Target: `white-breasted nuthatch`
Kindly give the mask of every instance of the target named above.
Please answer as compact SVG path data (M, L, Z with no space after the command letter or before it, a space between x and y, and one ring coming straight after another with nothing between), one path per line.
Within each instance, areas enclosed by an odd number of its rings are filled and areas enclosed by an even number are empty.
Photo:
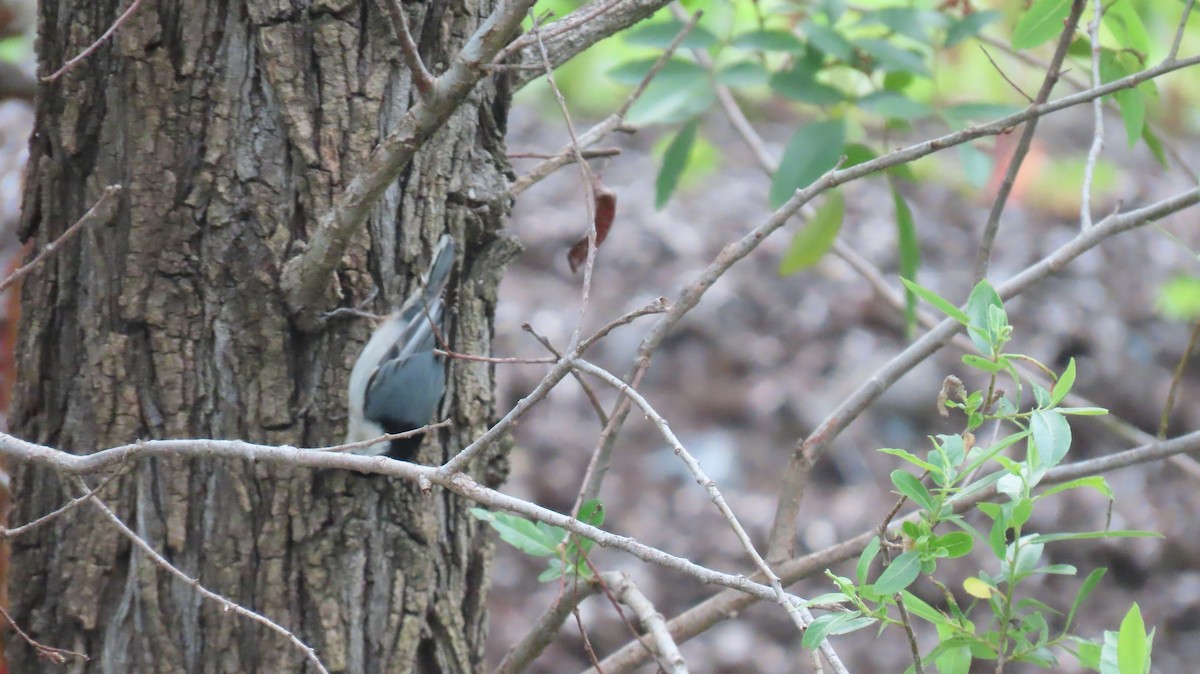
M435 246L430 266L422 278L420 285L397 311L388 316L376 329L354 365L349 382L347 443L372 439L388 433L399 433L429 424L445 391L445 375L443 358L434 354L438 334L444 334L444 304L442 296L455 260L455 244L450 236L444 235ZM423 437L419 435L405 439L376 443L357 452L372 455L385 454L392 458L406 461L414 459Z

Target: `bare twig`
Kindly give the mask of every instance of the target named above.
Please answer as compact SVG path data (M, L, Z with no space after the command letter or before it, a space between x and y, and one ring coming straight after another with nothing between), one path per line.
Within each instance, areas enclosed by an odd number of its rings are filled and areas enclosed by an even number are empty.
M141 4L142 0L134 0L130 5L99 38L81 53L68 61L54 73L42 78L42 82L53 82L74 68L93 53L116 32L119 27L136 11Z
M1177 58L1187 23L1194 6L1195 0L1187 0L1184 8L1169 52L1166 60L1171 63Z
M535 19L531 34L536 40L545 70L547 81L553 92L566 124L570 140L570 147L573 158L579 169L584 185L588 227L587 232L587 250L581 287L581 302L577 321L568 343L567 349L574 352L580 344L582 326L589 303L598 238L596 222L596 190L595 179L590 166L584 158L578 135L566 102L555 80L552 66Z
M599 142L625 124L624 116L645 90L653 79L665 66L689 32L693 29L701 15L699 11L680 31L655 62L651 68L617 110L577 138L577 143L567 145L549 159L542 162L516 180L509 188L510 195L517 196L558 169L574 160L575 154L575 145L584 148Z
M354 450L367 448L379 443L388 442L404 439L424 434L435 429L449 427L453 423L449 418L442 421L425 425L419 428L397 433L385 434L377 438L339 445L324 449L321 451L342 452L353 452Z
M1096 165L1099 160L1104 144L1103 104L1101 99L1094 99L1092 103L1094 122L1093 138L1087 157L1082 187L1080 214L1080 225L1083 230L1092 226L1091 203L1091 193ZM1091 49L1092 87L1099 86L1101 82L1100 66L1101 46L1099 38L1099 28L1103 13L1102 0L1094 0L1094 16L1088 27Z
M51 512L25 524L11 529L0 527L0 539L6 540L14 538L51 521L72 510L96 494L114 479L126 472L125 467L119 467L112 474L104 478L93 488L89 489L87 493L72 499L62 506Z
M402 53L412 75L414 84L419 94L424 95L434 87L434 78L425 65L420 55L418 47L410 31L406 14L399 0L378 0L385 11L389 14L394 31L400 43Z
M558 362L558 359L547 357L497 357L485 356L461 353L439 349L434 349L435 355L443 356L448 358L496 364L552 364Z
M621 154L622 149L614 147L612 148L599 148L582 150L582 156L587 159L613 157ZM557 154L530 152L510 152L507 156L511 159L550 159L556 157Z
M4 606L0 605L0 613L8 624L17 634L23 640L32 647L39 658L55 664L64 664L69 656L85 661L91 660L86 654L75 651L47 646L31 638L12 618Z
M88 226L98 223L107 223L114 217L117 204L117 197L123 189L121 185L111 185L106 187L97 201L73 224L56 239L47 245L36 255L34 259L16 270L0 283L0 292L4 291L35 269L58 250L62 245Z
M291 631L268 618L225 597L208 589L173 565L140 536L131 529L94 494L88 494L89 489L82 479L76 477L76 485L82 494L87 494L93 504L109 522L154 564L194 589L202 596L219 605L223 611L232 612L259 624L280 635L301 651L316 671L325 674L330 674L316 654L315 650L303 642Z
M539 656L552 641L566 619L584 599L595 593L595 587L591 585L584 585L571 592L561 591L554 602L537 620L529 632L508 650L492 674L518 674L526 670L531 663Z
M980 50L982 51L989 62L1000 76L1019 94L1029 103L1035 103L1034 99L1027 94L1012 80L1008 76L995 61L987 50L983 45L979 45Z
M649 641L656 653L661 668L665 663L665 671L671 674L687 674L688 670L686 662L666 627L666 621L649 600L640 590L629 575L623 572L609 572L602 576L618 600L632 610L650 637Z
M1173 410L1177 393L1191 356L1200 340L1200 320L1194 323L1188 343L1176 367L1160 419L1158 434L1159 439L1165 438L1169 427L1170 416Z
M572 368L572 376L580 386L597 416L602 428L608 424L608 418L603 406L591 385L583 377L581 373ZM524 323L521 328L528 332L549 351L561 360L562 354L547 338L539 333L528 323Z
M975 281L982 280L987 274L993 245L999 230L1000 220L1019 171L1029 150L1040 117L1033 117L1027 121L1010 160L1003 180L996 194L983 231L975 263L974 275ZM1072 0L1071 10L1066 20L1055 51L1035 100L1035 107L1046 102L1058 80L1060 71L1085 4L1085 0Z

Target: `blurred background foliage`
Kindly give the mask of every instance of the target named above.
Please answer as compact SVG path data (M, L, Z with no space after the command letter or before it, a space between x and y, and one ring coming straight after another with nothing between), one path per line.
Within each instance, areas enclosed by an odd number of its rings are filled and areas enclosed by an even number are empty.
M681 3L687 13L704 15L625 117L628 123L656 135L656 206L661 209L679 187L686 189L721 170L724 151L705 131L705 120L716 111L720 86L736 97L752 123L768 121L797 127L771 179L770 206L774 208L846 156L843 168L894 149L915 130L927 138L1016 113L1035 95L1070 5L1068 0L882 0L789 2L785 0L692 0ZM684 13L665 7L649 21L600 43L558 69L555 78L577 116L606 116L625 99L681 30ZM1108 144L1123 142L1151 155L1165 170L1169 160L1161 138L1187 136L1200 130L1200 87L1188 86L1181 77L1149 82L1105 98L1105 105L1119 113L1125 129L1107 129ZM1168 55L1185 3L1178 0L1118 0L1107 2L1100 28L1100 80L1106 83L1155 65ZM954 152L932 154L895 173L912 181L944 183L965 194L994 192L1012 143L1004 137L960 145ZM1036 145L1022 174L1037 177L1017 185L1018 197L1035 208L1066 217L1078 213L1087 147L1074 152L1048 152ZM1093 17L1089 1L1053 98L1091 86L1091 48L1084 30ZM1168 317L1188 321L1200 316L1200 277L1188 277L1164 288L1161 304ZM1098 204L1114 199L1125 169L1102 156L1096 165L1092 194ZM518 100L550 119L561 116L544 77L519 92ZM805 249L805 260L786 259L780 271L791 274L817 262L810 247L813 231L799 231L793 250ZM583 4L575 0L544 0L535 7L538 16L551 22ZM1182 54L1200 46L1200 22L1193 19L1182 36ZM919 263L916 250L899 249L900 267L915 272ZM898 227L903 231L904 196L893 186Z

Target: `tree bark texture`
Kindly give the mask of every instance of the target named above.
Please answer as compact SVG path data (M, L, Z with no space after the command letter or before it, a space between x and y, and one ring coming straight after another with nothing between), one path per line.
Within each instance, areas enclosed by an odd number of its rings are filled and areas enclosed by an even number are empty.
M354 360L373 327L367 319L332 319L321 333L305 334L290 326L278 281L283 266L382 136L395 126L416 95L388 18L375 0L159 0L144 3L104 46L59 81L42 85L30 153L22 232L43 248L84 212L109 183L125 186L117 220L82 233L25 282L13 428L16 435L80 453L145 438L214 437L313 447L339 442L345 430L345 386ZM393 479L211 459L138 460L100 493L123 520L193 579L294 631L333 672L474 672L481 668L490 554L485 529L466 515L468 504L437 489L428 495ZM150 564L87 504L14 541L12 616L35 640L88 654L64 672L311 672L301 652L275 633L226 611ZM355 306L380 288L369 308L382 313L401 302L441 232L452 233L462 250L450 291L451 343L458 351L489 354L496 286L514 246L500 231L508 206L502 138L509 96L486 80L408 167L351 244L334 284L344 306ZM43 76L93 43L125 9L126 0L45 0L40 5L38 60ZM442 414L454 423L425 443L419 461L434 462L484 428L493 415L492 370L487 364L453 360ZM432 0L404 5L428 68L437 74L492 8L493 0ZM15 524L46 514L79 491L49 471L24 467L17 474ZM498 485L508 468L498 447L472 468L478 480ZM9 655L14 672L42 671L31 649L15 638Z

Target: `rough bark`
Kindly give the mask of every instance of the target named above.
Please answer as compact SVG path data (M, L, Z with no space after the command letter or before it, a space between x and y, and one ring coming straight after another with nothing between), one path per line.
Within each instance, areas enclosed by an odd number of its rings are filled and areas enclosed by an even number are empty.
M279 269L377 141L398 120L415 95L388 22L375 0L160 0L145 3L107 45L57 83L43 86L30 154L23 232L43 247L81 214L108 183L126 186L118 221L78 237L24 284L15 434L81 453L141 438L212 437L314 447L339 441L345 429L345 381L372 326L362 319L335 320L317 335L290 327L278 283ZM490 552L483 529L466 516L466 504L438 490L426 497L409 485L384 478L215 460L141 460L102 492L105 501L150 543L194 579L292 630L336 672L480 671ZM302 655L274 633L221 610L131 552L131 546L86 505L14 542L13 617L33 638L90 655L71 672L307 672ZM351 245L335 283L344 305L356 305L378 285L377 312L399 303L441 232L454 234L464 251L450 292L453 346L464 352L489 353L496 285L512 246L499 232L507 207L502 140L508 95L486 81L410 165ZM40 3L39 60L44 75L93 42L128 4L119 0L59 0ZM455 360L443 409L455 425L425 444L420 460L431 463L481 429L492 415L492 371L484 364ZM405 6L425 60L435 74L491 9L492 0L433 0ZM16 477L17 524L61 506L72 487L47 471L22 468ZM499 448L474 468L477 477L495 485L506 472ZM9 656L15 672L40 670L30 649L17 641Z

